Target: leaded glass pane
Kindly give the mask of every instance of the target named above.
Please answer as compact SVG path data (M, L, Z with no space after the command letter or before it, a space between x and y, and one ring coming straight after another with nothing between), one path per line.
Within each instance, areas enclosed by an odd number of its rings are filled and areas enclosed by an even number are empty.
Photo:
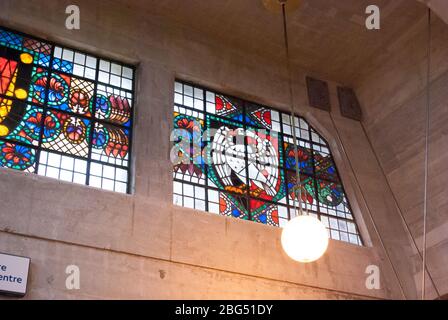
M292 118L289 114L261 105L246 101L188 83L176 81L174 87L174 127L172 156L175 160L173 170L173 203L184 207L252 221L272 226L282 227L290 218L295 216L299 202L311 215L320 219L326 227L331 238L362 246L361 239L327 142L304 118L296 116ZM297 164L300 170L301 184L298 188L296 168ZM297 144L298 155L294 144Z
M0 28L0 166L24 171L79 184L89 185L113 191L125 193L129 191L129 173L133 104L134 71L133 67L91 55L87 53L57 45L14 31Z

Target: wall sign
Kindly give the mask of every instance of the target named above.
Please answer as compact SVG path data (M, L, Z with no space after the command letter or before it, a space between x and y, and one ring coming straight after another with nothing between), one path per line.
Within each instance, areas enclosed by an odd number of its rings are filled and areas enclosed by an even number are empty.
M23 296L26 294L28 275L30 262L30 258L0 253L0 293L8 295Z

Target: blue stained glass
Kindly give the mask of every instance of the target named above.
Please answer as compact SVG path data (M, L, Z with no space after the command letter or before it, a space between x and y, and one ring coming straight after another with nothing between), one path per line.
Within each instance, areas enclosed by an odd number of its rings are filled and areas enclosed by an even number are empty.
M15 89L16 98L6 99L0 105L0 166L100 188L123 193L129 192L128 184L132 119L131 106L134 69L114 61L110 74L122 70L123 81L115 81L112 89L106 91L105 104L100 112L109 113L107 118L92 114L91 108L98 77L97 62L99 58L77 50L59 47L36 38L0 27L0 78L3 84L0 88L0 94L3 96ZM73 76L74 70L77 75L89 80ZM115 126L109 126L107 122L114 122ZM69 55L75 62L65 58ZM101 60L110 65L111 61ZM58 109L67 112L59 112L53 109ZM52 73L52 69L60 71Z
M2 30L0 28L0 44L10 47L21 47L22 45L23 37L22 37L19 35L8 31Z
M259 124L252 120L250 117L246 116L245 117L245 122L250 125L255 126L259 126Z
M57 58L54 58L53 61L53 67L56 71L57 70L68 73L72 73L73 71L73 63L69 62L70 61L61 60Z
M42 66L48 67L49 65L50 60L50 56L48 55L47 55L40 53L38 57L38 64Z
M342 185L339 181L337 169L332 159L330 150L324 138L313 129L304 118L296 116L298 122L291 126L290 116L269 107L260 105L179 81L175 82L174 128L187 128L191 131L179 132L178 140L174 141L175 155L184 159L183 154L190 155L192 146L204 141L205 147L194 157L195 165L184 163L182 169L177 163L173 167L173 203L187 207L273 226L282 227L293 215L298 206L308 210L310 214L319 218L329 231L329 236L334 239L362 245L361 239ZM205 90L206 108L193 104L193 98L200 99ZM194 131L193 119L197 119L204 129ZM108 112L106 101L102 101L105 107L96 109L105 114ZM291 136L294 129L298 136L298 140ZM298 181L297 166L300 172L300 184ZM275 130L275 135L269 134L270 130ZM201 132L205 133L199 142Z

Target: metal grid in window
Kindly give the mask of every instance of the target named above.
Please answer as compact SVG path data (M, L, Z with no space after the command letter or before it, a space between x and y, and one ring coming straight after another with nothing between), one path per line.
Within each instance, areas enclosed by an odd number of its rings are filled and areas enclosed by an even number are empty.
M83 184L123 193L129 193L131 144L134 96L134 67L40 39L0 26L0 130L0 166L33 173L76 183Z
M174 123L172 156L179 161L174 161L173 174L173 203L185 207L281 227L294 215L294 203L298 206L297 189L296 159L292 129L297 135L299 167L301 171L301 187L302 205L314 216L320 219L326 227L331 238L362 246L362 241L328 144L304 118L297 116L292 119L290 115L275 109L233 97L183 81L176 81L174 96Z

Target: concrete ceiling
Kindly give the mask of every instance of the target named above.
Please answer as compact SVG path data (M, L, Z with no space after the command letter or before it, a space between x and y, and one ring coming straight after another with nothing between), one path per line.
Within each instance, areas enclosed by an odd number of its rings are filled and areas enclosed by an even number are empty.
M380 54L387 53L388 48L397 38L423 18L426 13L425 4L412 0L304 0L299 10L290 14L288 23L291 47L291 56L298 66L332 80L351 85L360 77L371 59ZM271 59L283 59L281 17L266 10L260 0L165 0L161 1L147 0L114 0L152 15L160 17L168 22L184 26L186 30L201 33L205 36L220 39L223 43L259 53ZM365 28L365 8L371 4L377 4L381 10L381 31L370 31Z
M448 24L448 1L444 0L417 0L419 1L427 4L444 22Z

